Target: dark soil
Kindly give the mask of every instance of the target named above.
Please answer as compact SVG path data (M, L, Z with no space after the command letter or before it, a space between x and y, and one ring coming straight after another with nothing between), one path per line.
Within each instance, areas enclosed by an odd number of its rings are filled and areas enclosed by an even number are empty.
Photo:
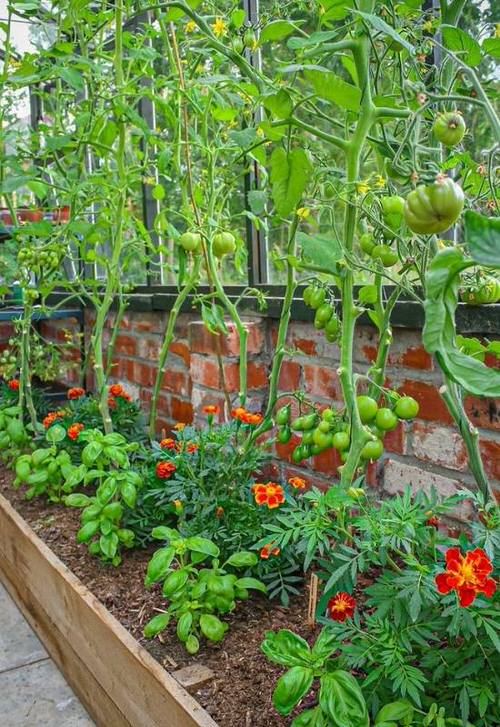
M227 618L230 628L220 646L203 643L197 655L189 656L177 639L173 625L157 639L150 641L141 636L143 627L158 609L163 610L166 605L159 586L147 591L143 584L148 561L154 549L126 551L122 565L116 569L89 555L86 546L76 543L75 535L79 527L79 511L47 503L40 499L28 502L10 485L14 476L3 468L0 472L0 490L37 534L125 627L154 657L169 673L194 662L204 664L214 672L214 679L194 694L195 698L211 715L221 727L286 727L293 720L279 717L272 706L272 694L277 678L285 671L280 667L269 663L259 648L267 630L289 628L313 643L320 629L313 630L306 625L308 593L296 598L287 609L262 597L238 604L236 611ZM310 695L303 703L314 702L314 696Z

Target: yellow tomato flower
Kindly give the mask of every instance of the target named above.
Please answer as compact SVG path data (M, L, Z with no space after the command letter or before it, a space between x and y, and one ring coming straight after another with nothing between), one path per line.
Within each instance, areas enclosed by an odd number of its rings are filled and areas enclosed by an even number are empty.
M380 175L376 175L375 180L375 186L378 188L384 188L386 185L386 179Z
M433 24L431 20L427 21L423 24L422 28L424 31L425 32L429 33L431 32L433 28Z
M221 19L223 18L217 18L214 24L211 25L214 35L219 38L219 37L224 36L227 31L227 24Z
M195 21L191 20L189 21L188 21L185 28L186 32L190 33L195 31L197 28Z
M307 219L310 215L310 209L309 209L305 207L300 207L302 208L298 208L296 213L299 218L303 220Z
M367 182L360 182L356 183L356 189L357 193L361 195L366 194L370 191L371 187L370 186Z

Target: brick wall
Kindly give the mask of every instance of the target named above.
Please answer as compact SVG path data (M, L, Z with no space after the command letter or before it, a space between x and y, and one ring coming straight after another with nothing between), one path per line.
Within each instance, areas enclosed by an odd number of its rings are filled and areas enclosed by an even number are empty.
M463 443L439 394L442 375L421 345L421 331L395 328L387 374L388 385L417 399L420 405L419 418L410 423L402 423L385 438L385 453L382 459L369 467L369 483L392 494L408 484L428 490L433 484L443 493L451 493L465 484L473 484ZM201 406L214 402L224 409L223 383L216 355L216 339L194 315L184 314L179 317L159 403L158 430L170 427L176 421L190 422L200 418ZM293 322L290 327L287 346L296 353L284 361L279 388L283 392L301 389L320 405L341 402L340 386L336 372L339 359L338 346L326 342L324 335L309 323ZM116 342L113 379L126 384L129 391L148 408L155 379L156 364L168 313L129 312L124 318ZM272 359L277 330L277 322L266 318L247 319L249 360L248 366L249 408L258 412L265 401L268 375ZM500 401L468 397L466 407L472 421L479 429L486 468L500 495ZM339 461L336 451L328 450L299 468L291 464L290 454L297 441L294 436L288 446L276 446L274 471L284 477L302 473L319 486L327 486L335 476ZM239 346L236 332L230 323L229 334L220 339L226 388L233 402L238 398ZM358 328L355 344L354 361L358 371L364 371L375 356L377 343L376 330L367 326ZM42 324L45 337L62 340L69 321L55 321ZM109 342L115 321L111 315L105 334L105 344ZM0 343L9 336L0 325ZM72 373L66 383L75 384L77 373Z

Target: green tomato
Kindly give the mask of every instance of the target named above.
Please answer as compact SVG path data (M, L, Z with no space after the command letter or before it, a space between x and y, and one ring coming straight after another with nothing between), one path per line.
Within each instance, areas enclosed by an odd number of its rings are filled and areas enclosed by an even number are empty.
M279 431L277 437L278 441L282 444L288 444L292 436L292 432L291 428L287 425L284 425Z
M470 285L460 290L460 297L462 301L470 305L474 305L493 304L499 302L500 298L500 282L492 276L487 276L476 284Z
M181 235L179 239L179 243L183 249L189 252L195 252L199 250L201 246L201 235L197 233L190 232L186 232Z
M379 459L383 453L384 449L382 441L379 439L375 439L377 440L367 442L364 446L361 452L361 458L367 461L371 461Z
M213 252L216 257L220 258L227 254L234 253L236 248L235 239L231 233L227 232L222 232L214 235L212 243L212 248Z
M331 429L331 424L328 420L322 419L322 421L318 424L317 428L321 431L325 433L329 432Z
M333 308L329 303L325 303L317 308L315 316L315 322L319 321L325 324L332 318L333 314Z
M304 428L304 421L305 417L303 416L299 416L292 422L291 427L294 431L302 431Z
M378 244L374 249L371 256L375 259L380 259L384 267L390 267L394 265L398 260L398 256L396 252L391 249L390 246L383 244Z
M302 445L298 445L293 451L291 455L292 461L297 464L301 463L303 459L302 454Z
M315 289L311 295L310 302L310 307L315 310L319 308L325 301L326 295L326 290L323 288L315 287Z
M328 448L332 446L332 435L328 433L323 432L319 429L314 429L313 440L314 444L323 449Z
M425 186L421 185L407 195L404 214L407 224L413 232L425 235L438 234L446 231L456 222L462 211L464 204L464 194L461 187L448 177L443 180L438 180L434 184Z
M350 438L348 433L341 431L337 432L333 435L332 442L333 446L339 451L344 451L348 449L350 445Z
M244 44L243 39L239 36L235 36L232 40L232 47L233 51L239 54L241 54L244 48Z
M243 37L243 41L245 48L252 50L254 49L256 42L256 35L253 28L249 27L245 32Z
M372 398L368 396L362 395L357 397L357 404L360 417L363 423L368 423L372 421L375 417L378 410L378 406L376 401Z
M339 332L340 328L340 322L339 318L334 314L327 322L325 326L325 334L332 336L337 336Z
M312 429L307 431L303 432L302 441L303 444L308 446L313 444L314 429Z
M409 420L414 418L418 415L419 409L419 404L414 398L410 397L404 396L397 401L395 408L395 412L399 419L405 420Z
M290 420L291 407L288 403L288 405L281 407L277 412L275 418L277 425L283 425L288 424Z
M433 133L437 140L445 146L450 148L459 144L462 140L466 132L466 124L461 114L457 112L447 112L438 116L433 125L432 129Z
M303 300L306 305L309 306L311 305L311 300L312 296L315 291L315 286L311 284L307 286L304 290L303 295Z
M308 430L313 429L316 425L318 418L316 413L314 413L304 417L304 420L303 429L307 431Z
M360 246L363 252L364 252L368 255L371 255L376 243L375 242L372 233L364 233L360 238Z
M393 196L386 196L381 198L382 213L385 218L389 215L398 215L401 219L403 218L405 203L405 199L400 196L395 195Z
M397 427L398 423L398 418L396 414L390 409L386 407L382 407L377 411L375 419L375 423L377 427L381 430L386 431L392 431Z
M335 411L330 408L325 408L321 413L321 415L322 419L328 422L332 422L336 419L336 415Z

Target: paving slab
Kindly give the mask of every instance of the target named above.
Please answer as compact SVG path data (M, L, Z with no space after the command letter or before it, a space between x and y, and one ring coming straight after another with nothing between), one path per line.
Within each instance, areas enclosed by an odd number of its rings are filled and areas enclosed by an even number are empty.
M94 727L94 723L89 717L58 670L49 658L32 664L0 673L0 710L2 727Z
M0 672L39 661L48 657L47 652L18 609L0 582Z

